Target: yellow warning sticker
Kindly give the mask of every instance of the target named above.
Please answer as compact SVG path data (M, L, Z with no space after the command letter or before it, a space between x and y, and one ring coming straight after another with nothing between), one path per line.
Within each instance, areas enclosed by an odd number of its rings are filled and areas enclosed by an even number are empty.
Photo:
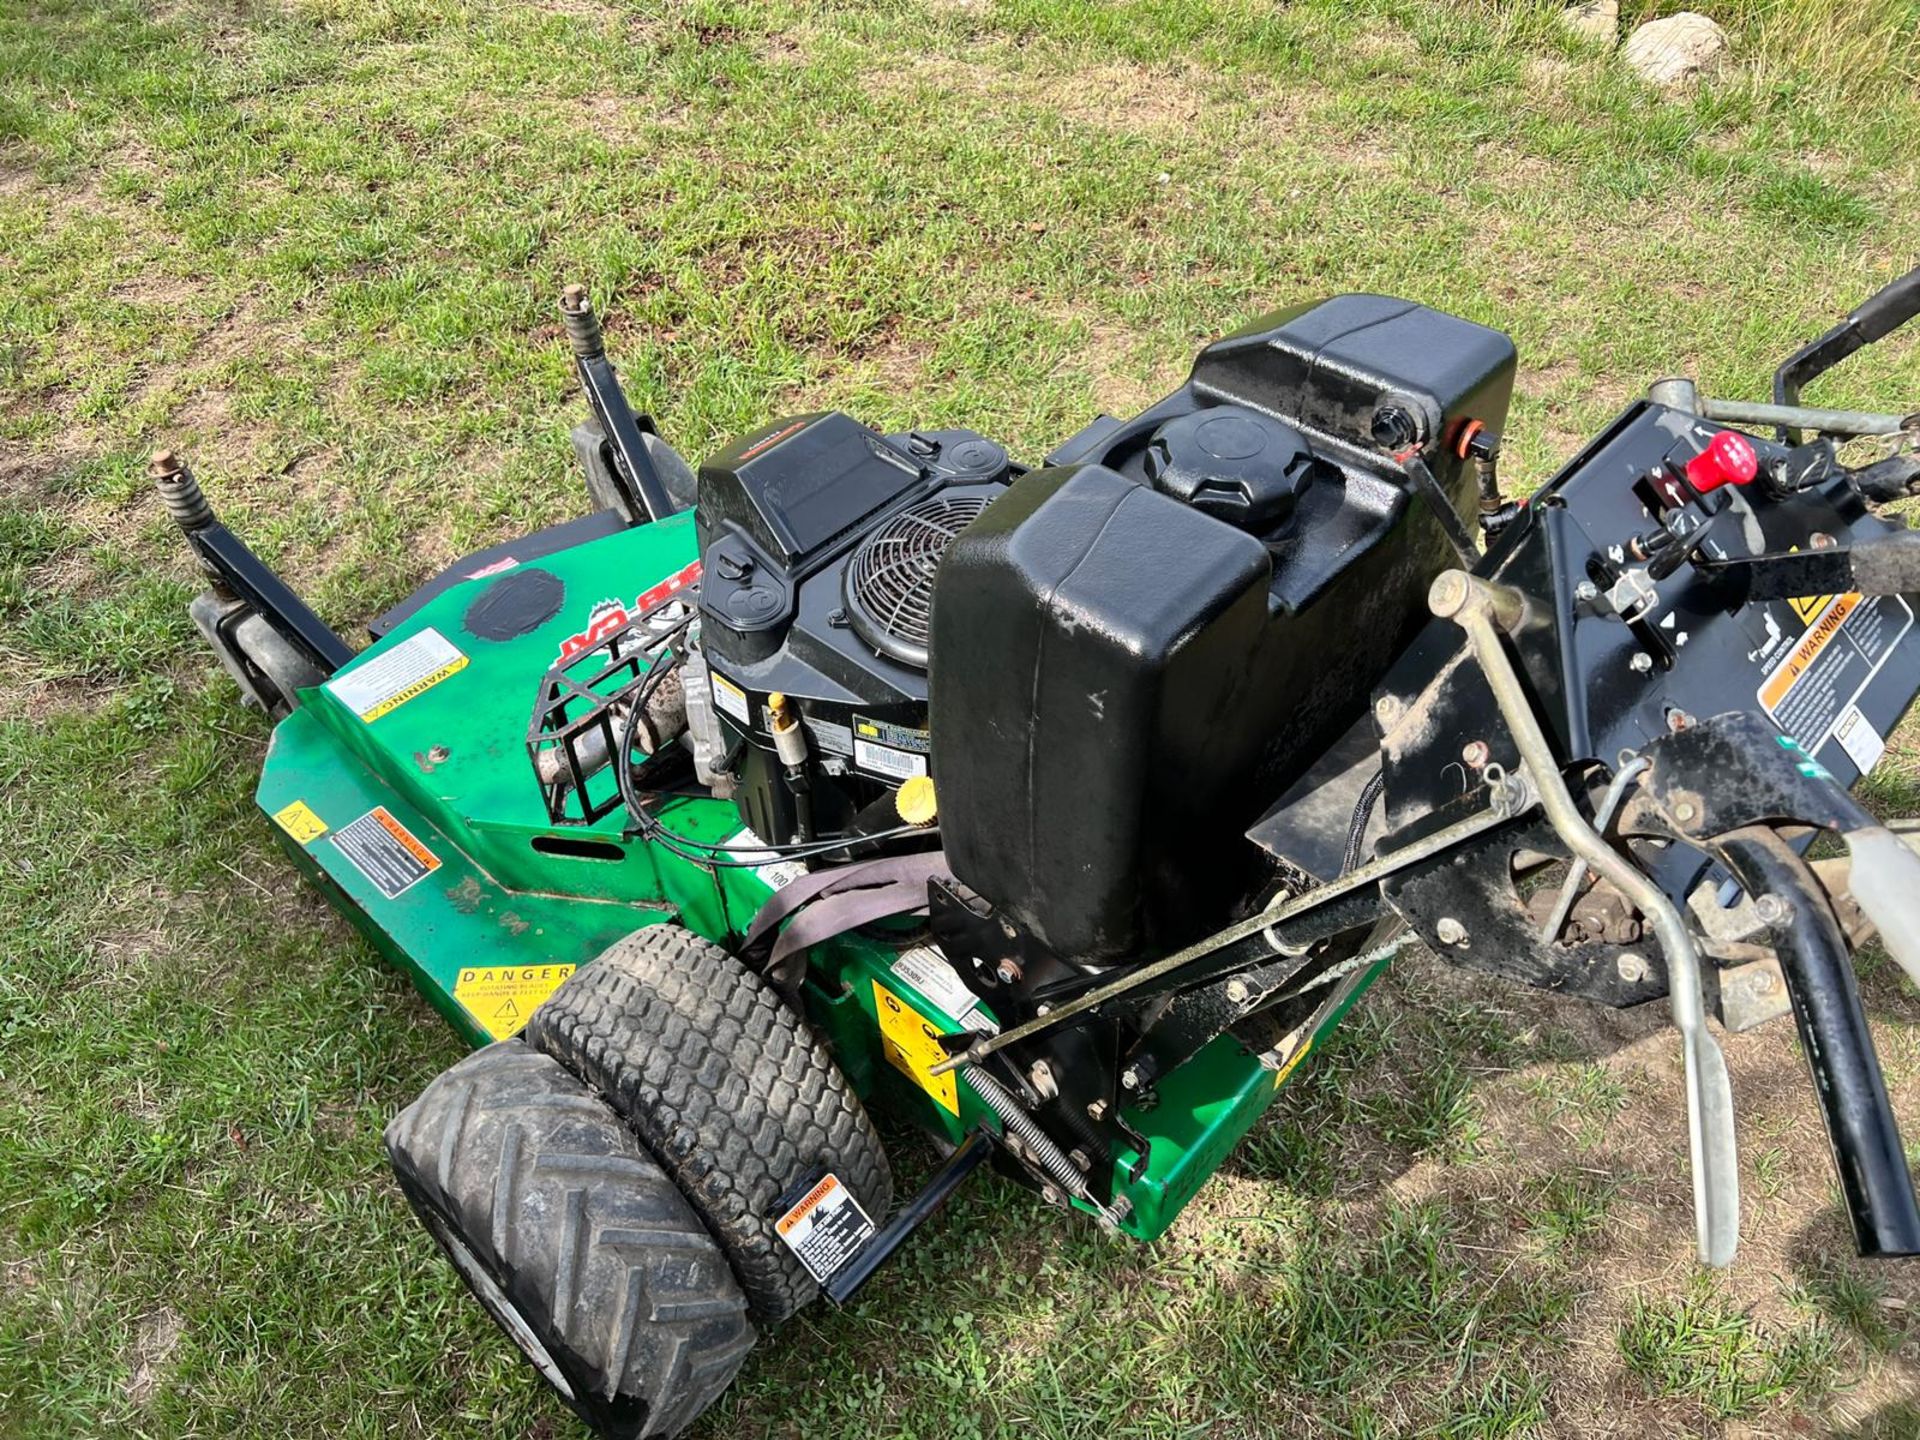
M354 666L326 683L327 691L367 723L373 723L468 666L468 658L435 630L429 627Z
M940 1042L941 1033L923 1015L877 980L872 983L885 1056L888 1061L954 1115L959 1115L958 1095L954 1076L950 1073L934 1076L929 1073L933 1066L947 1059L947 1052Z
M1760 703L1770 713L1775 711L1809 672L1840 633L1863 598L1859 593L1837 596L1769 676L1759 690Z
M1304 1059L1313 1047L1314 1039L1310 1036L1278 1069L1275 1073L1273 1084L1275 1089L1279 1088Z
M467 967L459 972L454 989L454 996L495 1040L505 1040L520 1032L533 1010L578 968L573 964Z
M273 820L298 843L304 845L325 834L329 828L303 800L296 800L274 813Z

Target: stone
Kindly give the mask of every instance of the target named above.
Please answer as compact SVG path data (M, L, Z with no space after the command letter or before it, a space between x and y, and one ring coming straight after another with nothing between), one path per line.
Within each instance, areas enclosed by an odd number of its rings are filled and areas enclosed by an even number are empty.
M1729 42L1726 33L1714 20L1695 12L1684 12L1642 24L1628 38L1621 54L1626 63L1650 83L1670 93L1684 91L1721 68L1729 59Z
M1572 0L1562 12L1562 19L1569 29L1585 38L1611 47L1618 41L1619 0Z

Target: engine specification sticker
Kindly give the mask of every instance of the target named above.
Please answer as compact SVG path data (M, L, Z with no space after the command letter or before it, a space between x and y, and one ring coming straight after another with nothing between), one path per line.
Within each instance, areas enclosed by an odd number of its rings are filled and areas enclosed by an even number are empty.
M441 861L397 819L383 807L377 807L332 835L332 843L388 900L394 899L440 867Z
M467 967L458 972L453 995L495 1040L505 1040L519 1033L534 1009L551 995L577 968L575 964L545 964L537 965Z
M467 666L468 658L436 630L428 627L326 683L325 689L367 723L374 722Z
M923 755L931 752L930 731L878 720L856 713L853 717L853 730L858 737L893 748Z
M776 1220L776 1232L819 1283L824 1284L852 1258L875 1232L875 1225L846 1186L830 1172L809 1190L805 1196Z
M934 1066L947 1058L947 1052L940 1042L941 1033L919 1012L876 979L872 984L884 1053L888 1061L954 1115L959 1115L957 1087L952 1072L936 1076L929 1073Z
M1853 593L1833 596L1761 684L1756 695L1762 707L1782 730L1797 739L1809 754L1818 752L1914 622L1913 610L1899 596L1869 597Z
M855 734L853 742L853 755L856 766L897 782L927 774L926 756L871 742Z

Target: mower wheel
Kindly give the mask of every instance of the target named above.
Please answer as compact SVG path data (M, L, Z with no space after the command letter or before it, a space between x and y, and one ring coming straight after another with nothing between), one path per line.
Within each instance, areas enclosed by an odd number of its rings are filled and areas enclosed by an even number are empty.
M725 1250L757 1322L776 1324L814 1298L818 1285L774 1230L780 1197L829 1171L839 1178L877 1223L891 1202L892 1176L873 1125L824 1046L772 987L725 950L675 924L661 923L628 935L564 982L530 1017L525 1038L606 1096L676 1183Z
M719 1396L756 1339L729 1264L698 1217L617 1115L551 1058L513 1039L478 1050L440 1075L386 1129L385 1144L403 1192L468 1287L564 1401L600 1434L625 1440L674 1435Z

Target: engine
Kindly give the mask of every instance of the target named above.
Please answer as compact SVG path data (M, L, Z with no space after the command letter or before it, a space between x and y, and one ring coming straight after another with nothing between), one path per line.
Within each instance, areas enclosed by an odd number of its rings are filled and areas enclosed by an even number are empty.
M700 469L697 520L703 567L700 650L689 693L710 689L713 767L722 788L731 785L743 819L761 838L777 844L845 831L870 809L879 819L865 830L896 826L889 797L904 780L929 774L928 665L934 575L950 542L1004 492L1011 473L1005 449L973 431L938 431L881 436L842 413L782 419L734 443Z
M1464 514L1477 495L1463 437L1504 424L1516 362L1505 335L1406 301L1350 294L1269 316L1203 350L1184 386L1129 421L1103 417L1024 473L995 442L967 431L880 436L840 413L785 419L737 442L700 471L702 655L713 708L714 766L755 833L772 842L895 826L894 790L911 777L932 775L947 863L975 907L1069 965L1098 967L1167 948L1212 928L1272 877L1272 863L1244 834L1365 713L1373 684L1426 620L1425 587L1453 559L1446 531L1406 470L1416 454Z

